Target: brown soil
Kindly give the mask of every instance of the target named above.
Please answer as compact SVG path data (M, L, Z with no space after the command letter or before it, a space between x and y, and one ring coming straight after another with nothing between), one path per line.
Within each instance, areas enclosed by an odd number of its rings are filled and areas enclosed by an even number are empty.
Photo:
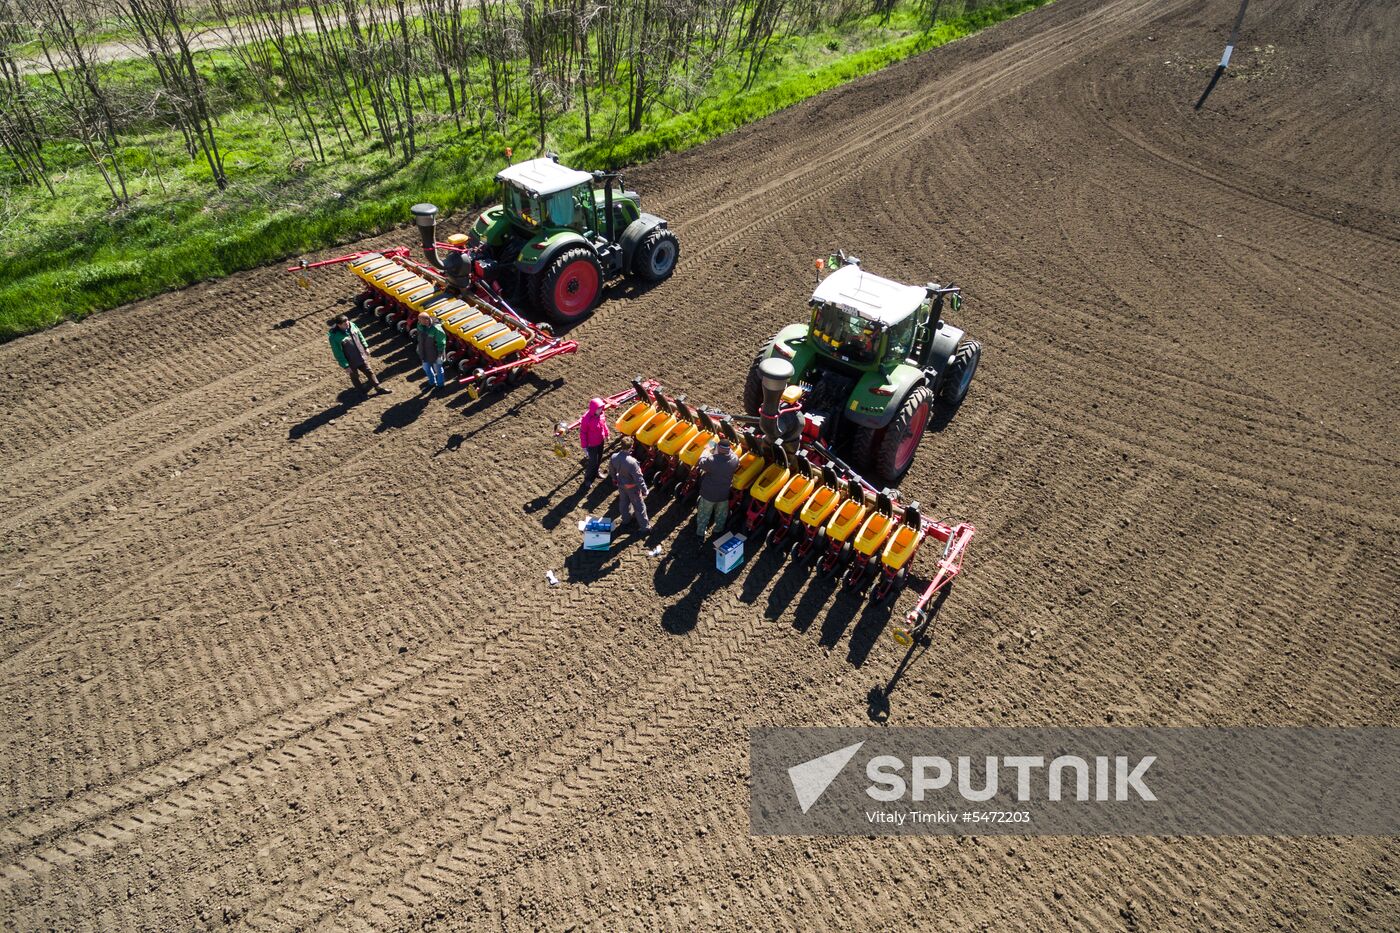
M635 170L630 180L679 228L686 254L673 282L615 298L576 332L585 349L509 395L471 406L463 395L419 405L405 346L371 330L394 396L343 406L320 324L353 294L349 274L331 269L303 293L273 267L166 296L0 347L3 563L0 572L3 822L0 827L0 917L14 928L371 927L889 927L1378 928L1396 923L1396 844L1372 839L768 839L747 834L747 728L758 725L1265 724L1397 725L1397 456L1400 194L1394 102L1400 92L1400 7L1361 1L1255 4L1235 66L1201 115L1190 110L1219 53L1234 0L1065 0L792 109L709 146ZM604 560L579 553L574 521L603 500L575 498L576 464L549 456L549 424L644 372L709 403L737 407L746 363L757 343L803 312L815 255L840 245L896 279L955 278L968 292L961 318L987 351L964 410L925 446L904 488L928 507L978 524L966 571L936 621L931 645L910 658L886 635L890 621L803 573L761 559L720 580L663 511L660 559L635 542Z

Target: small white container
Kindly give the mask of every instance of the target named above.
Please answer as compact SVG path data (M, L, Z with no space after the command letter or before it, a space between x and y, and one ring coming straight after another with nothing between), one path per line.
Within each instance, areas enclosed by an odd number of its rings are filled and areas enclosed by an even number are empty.
M580 522L578 527L583 534L583 549L593 551L610 551L613 520L605 518L590 517Z
M729 573L743 561L745 536L733 533L727 533L716 540L715 545L717 569L724 573Z

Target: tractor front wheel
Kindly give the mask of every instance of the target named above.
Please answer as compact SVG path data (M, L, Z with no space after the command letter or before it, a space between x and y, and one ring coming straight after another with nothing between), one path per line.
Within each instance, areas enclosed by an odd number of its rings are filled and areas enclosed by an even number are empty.
M980 359L981 344L972 338L963 338L956 348L953 360L944 376L943 383L940 389L940 402L949 407L955 407L961 404L968 391Z
M657 229L652 231L637 248L633 261L633 271L635 275L649 282L659 282L669 277L673 272L679 257L679 242L674 233L667 229Z
M565 250L552 260L539 276L536 294L539 309L552 321L559 324L570 324L583 319L591 312L600 294L603 275L598 258L592 250L581 246Z

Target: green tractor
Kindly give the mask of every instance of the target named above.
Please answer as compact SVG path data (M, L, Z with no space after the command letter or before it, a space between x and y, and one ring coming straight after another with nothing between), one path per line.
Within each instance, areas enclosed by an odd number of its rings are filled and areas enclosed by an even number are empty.
M578 171L562 166L553 156L512 164L497 175L501 203L486 209L474 224L466 240L468 251L443 257L449 275L466 271L449 267L473 261L476 274L497 282L504 294L531 305L553 323L568 325L587 317L595 307L605 280L624 274L651 283L670 277L679 257L679 242L663 218L641 211L637 192L624 190L620 173Z
M803 387L802 410L823 441L856 470L880 484L893 488L908 470L936 407L944 418L955 412L967 393L980 358L981 344L941 318L945 306L955 312L961 307L960 288L950 285L907 286L863 271L857 259L841 253L817 265L834 270L818 284L810 301L812 311L809 323L786 326L766 344L754 361L744 389L744 408L751 417L759 415L763 397L761 366L769 357L789 361L794 371L788 382Z

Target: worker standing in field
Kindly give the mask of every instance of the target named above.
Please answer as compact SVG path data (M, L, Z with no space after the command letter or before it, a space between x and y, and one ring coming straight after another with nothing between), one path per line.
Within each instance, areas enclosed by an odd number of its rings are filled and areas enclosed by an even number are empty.
M581 491L586 491L596 479L601 461L603 449L610 435L605 416L605 407L602 399L596 397L590 400L587 412L583 416L579 424L580 442L585 454L584 476Z
M445 376L443 364L446 346L446 335L440 323L430 314L424 312L419 315L415 335L417 350L424 371L427 377L424 392L445 386Z
M712 519L716 531L723 531L727 521L732 481L740 461L733 451L728 438L720 437L716 445L699 458L696 468L700 476L697 509L697 532L700 543L705 544Z
M620 519L618 523L619 528L635 518L640 532L645 533L652 531L647 511L645 501L648 490L640 464L624 449L620 449L610 458L609 465L610 474L619 492Z
M372 387L378 395L389 394L389 390L383 387L370 366L368 346L359 328L344 315L329 321L328 338L334 355L340 366L348 371L353 386L366 394ZM363 378L366 384L361 384Z

